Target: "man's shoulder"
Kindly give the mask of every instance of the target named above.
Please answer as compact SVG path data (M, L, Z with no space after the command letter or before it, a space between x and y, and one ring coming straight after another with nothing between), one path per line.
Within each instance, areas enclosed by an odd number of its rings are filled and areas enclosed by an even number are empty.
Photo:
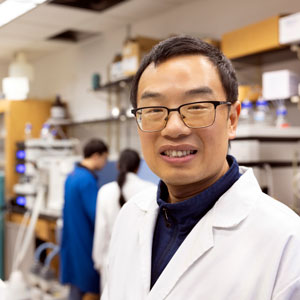
M98 184L96 178L87 170L83 168L77 167L73 170L73 172L69 174L66 180L65 184L66 188L70 188L73 190L89 191L91 187L98 190Z
M83 179L94 179L94 177L91 171L88 170L88 169L77 165L72 172L68 175L68 179L76 181L76 180L80 182Z
M224 195L221 200L216 203L214 211L216 223L221 226L222 225L235 224L239 223L243 220L247 220L246 223L250 224L253 229L257 230L258 233L263 235L267 233L272 235L281 234L284 236L295 233L300 236L300 218L293 210L283 203L262 192L262 191L251 169L244 169L246 170L240 178Z
M284 230L290 230L294 231L300 236L300 216L293 211L290 207L276 199L273 198L266 194L262 193L261 197L257 203L257 211L264 217L265 223L271 222L275 226Z

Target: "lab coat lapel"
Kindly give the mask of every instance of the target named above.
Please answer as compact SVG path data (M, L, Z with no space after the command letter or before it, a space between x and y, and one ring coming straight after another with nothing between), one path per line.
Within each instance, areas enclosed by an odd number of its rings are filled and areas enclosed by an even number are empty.
M143 283L144 288L145 296L149 293L150 288L151 274L151 267L152 247L153 235L159 208L155 200L153 200L142 219L141 224L139 231L139 240L141 251L140 259L141 271L141 279Z
M151 291L147 300L165 299L177 282L192 265L206 253L214 246L212 226L212 215L210 211L206 216L199 221L199 222L193 229L181 245L168 264L164 270L151 290Z
M212 212L213 216L213 226L216 230L223 228L231 228L238 225L246 218L247 218L250 212L256 205L257 199L259 199L262 192L260 187L253 173L252 169L240 168L244 173L236 183L219 199L214 207ZM249 187L252 187L250 192Z

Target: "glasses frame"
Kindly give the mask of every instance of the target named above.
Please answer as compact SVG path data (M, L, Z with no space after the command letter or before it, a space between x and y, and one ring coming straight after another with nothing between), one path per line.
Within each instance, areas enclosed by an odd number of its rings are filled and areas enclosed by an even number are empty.
M209 127L213 125L215 121L216 115L216 108L220 105L226 105L230 106L232 103L228 101L195 101L197 102L192 102L183 104L179 106L176 108L169 108L165 106L149 106L137 108L131 110L131 113L135 116L137 124L140 130L144 132L158 132L162 130L166 127L169 117L170 112L177 111L179 114L184 124L189 128L196 129ZM186 124L180 112L180 109L185 106L193 104L197 104L199 103L210 103L214 105L214 117L213 121L210 125L197 127L193 127ZM144 130L141 128L137 119L137 113L138 111L143 109L147 109L148 108L163 108L167 110L168 112L167 116L165 120L165 123L162 129L158 130Z

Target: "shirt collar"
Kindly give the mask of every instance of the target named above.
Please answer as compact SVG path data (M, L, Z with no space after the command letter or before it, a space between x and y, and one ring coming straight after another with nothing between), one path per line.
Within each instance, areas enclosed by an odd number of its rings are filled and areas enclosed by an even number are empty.
M98 180L98 176L95 171L92 170L88 168L80 163L77 163L77 167L83 168L90 172L95 179Z

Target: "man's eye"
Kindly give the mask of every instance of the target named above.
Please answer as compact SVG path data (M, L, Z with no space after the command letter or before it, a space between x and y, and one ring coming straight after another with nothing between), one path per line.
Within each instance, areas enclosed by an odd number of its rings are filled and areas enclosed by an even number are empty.
M188 107L188 110L191 111L198 111L196 110L202 111L208 109L207 105L203 105L197 104L198 105L193 105Z
M145 112L143 113L148 114L156 114L163 113L164 110L160 108L153 108L149 109L145 110Z

